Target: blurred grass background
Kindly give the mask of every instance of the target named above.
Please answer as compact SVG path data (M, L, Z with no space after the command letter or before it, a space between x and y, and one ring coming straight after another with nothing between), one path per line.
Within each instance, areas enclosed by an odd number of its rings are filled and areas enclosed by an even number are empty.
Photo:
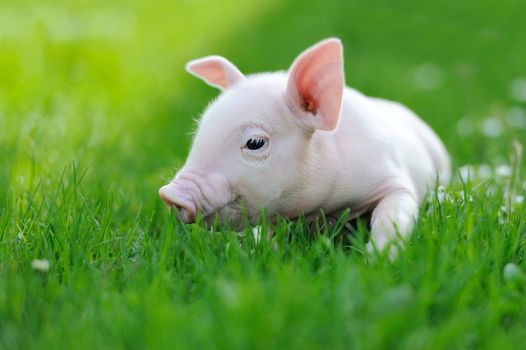
M74 160L83 168L89 168L88 177L94 186L111 189L127 198L143 202L145 193L155 197L156 189L184 159L190 140L193 120L217 92L186 74L182 66L190 59L210 54L220 54L232 60L246 73L287 68L298 53L318 40L330 36L341 37L345 46L345 66L348 84L368 94L396 100L409 105L439 133L452 153L456 164L502 162L514 137L524 142L526 58L524 3L518 0L457 2L428 1L424 5L413 1L330 1L288 2L255 0L241 3L237 1L106 1L46 2L25 0L16 2L3 2L0 6L0 116L2 158L2 190L24 188L51 177ZM484 121L492 117L487 126L499 129L493 138L484 134ZM511 112L522 127L509 127L506 118ZM518 84L516 97L511 91Z
M101 257L82 252L101 253L97 241L104 245L115 235L124 236L140 227L145 232L162 230L166 212L156 192L185 160L195 119L217 92L184 72L184 64L191 59L215 53L231 59L245 73L287 69L298 53L324 37L337 36L343 40L347 84L367 94L400 101L413 109L439 133L452 155L456 167L465 164L488 164L491 168L508 163L513 140L526 142L526 3L520 0L442 1L389 0L367 1L322 0L303 1L249 0L56 1L0 0L0 215L0 227L4 227L0 252L7 258L0 264L1 304L11 307L0 314L12 328L2 328L3 344L38 345L20 340L23 334L40 334L51 343L58 330L50 326L53 316L75 319L76 310L83 310L83 318L73 323L66 339L74 340L76 332L86 348L123 333L131 324L125 319L135 317L134 330L141 329L140 321L152 306L145 344L169 344L170 338L154 325L166 326L167 321L213 328L212 319L193 319L192 311L206 318L208 306L221 315L223 305L213 304L214 294L195 294L181 286L171 285L155 266L164 241L145 244L151 252L141 257L153 265L126 284L128 264L120 260L114 264L120 272L113 272L113 252ZM243 295L246 309L255 313L256 326L265 327L264 311L249 295L260 295L268 306L277 292L274 308L289 308L290 314L274 314L277 324L287 324L286 316L296 320L311 316L308 299L324 295L323 286L315 284L300 297L287 293L286 285L301 293L301 284L311 279L310 265L302 269L268 267L277 274L267 281L245 276ZM22 264L42 254L62 268L44 298L39 300L40 276L30 277ZM458 312L434 339L464 331L458 324L478 325L484 314L475 317ZM74 242L50 249L49 232L73 232L72 225L86 236L74 238L86 246L76 246ZM212 276L198 275L196 285L211 283L228 295L233 287ZM70 300L72 304L51 307L33 319L30 310L48 300ZM221 330L216 332L215 345L249 344L261 335L240 333L237 342L220 341ZM98 337L91 337L85 330L100 321L110 328ZM331 275L327 272L323 281L341 278L363 283L363 275ZM229 315L243 324L254 320L240 309ZM164 309L167 298L183 307L178 315ZM372 284L358 287L362 299L381 286ZM360 264L336 254L328 264ZM132 334L117 345L124 347L137 347ZM29 244L24 250L12 242L16 235ZM159 278L146 292L144 285L151 275ZM75 195L78 181L82 183L82 205ZM316 328L311 318L308 328L285 328L292 332ZM133 232L125 245L111 248L119 251L132 244ZM94 282L103 283L98 294L89 284ZM387 336L390 340L399 331L394 325ZM285 343L298 346L304 343L289 338ZM402 285L395 299L408 293ZM90 214L97 218L95 228L91 228ZM85 261L106 262L93 267ZM88 235L94 232L102 235L89 240ZM98 231L107 224L111 233ZM393 326L397 318L382 321ZM34 208L39 199L48 204ZM104 318L88 316L101 311ZM160 239L169 241L169 230ZM35 295L22 292L33 287ZM202 344L194 337L188 344ZM385 270L378 273L381 278L389 274ZM134 304L141 309L134 315ZM260 292L261 283L268 288ZM112 317L120 321L112 325Z

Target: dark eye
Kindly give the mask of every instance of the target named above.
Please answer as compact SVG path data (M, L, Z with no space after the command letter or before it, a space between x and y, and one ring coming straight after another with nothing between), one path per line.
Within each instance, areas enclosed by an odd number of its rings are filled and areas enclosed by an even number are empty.
M263 139L252 139L252 138L247 141L246 146L249 150L255 150L259 149L264 146L265 142L265 140Z

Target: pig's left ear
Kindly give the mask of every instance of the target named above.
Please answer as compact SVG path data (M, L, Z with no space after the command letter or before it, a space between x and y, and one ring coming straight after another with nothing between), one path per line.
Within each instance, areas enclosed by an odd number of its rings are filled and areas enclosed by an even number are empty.
M186 66L186 70L193 75L203 80L208 84L222 90L226 89L238 82L245 79L244 75L238 70L236 66L226 59L220 56L209 56L188 62Z
M300 110L300 116L305 124L312 128L330 131L336 128L341 108L344 85L343 61L342 54L343 49L340 39L331 38L322 41L308 49L298 56L290 68L287 89L287 95L294 108Z

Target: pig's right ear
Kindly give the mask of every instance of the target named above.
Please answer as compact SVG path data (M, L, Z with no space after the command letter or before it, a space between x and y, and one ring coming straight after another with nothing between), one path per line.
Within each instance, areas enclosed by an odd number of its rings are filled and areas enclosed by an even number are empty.
M222 90L226 89L240 81L245 79L245 76L238 70L236 66L226 59L220 56L209 56L188 62L186 66L186 70L193 75L203 80L208 84Z

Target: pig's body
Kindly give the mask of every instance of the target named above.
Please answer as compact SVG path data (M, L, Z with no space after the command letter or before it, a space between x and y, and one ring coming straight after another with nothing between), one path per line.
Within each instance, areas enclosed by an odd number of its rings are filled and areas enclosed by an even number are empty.
M333 163L340 165L334 169L337 174L334 187L341 192L333 197L340 197L338 205L349 206L352 214L359 215L375 206L379 200L391 192L402 190L410 192L414 195L417 202L421 202L426 191L435 184L437 174L441 174L442 182L449 176L449 156L436 134L411 111L404 106L394 102L365 96L354 89L345 88L340 121L334 132L321 132L317 134L321 142L331 145L335 148ZM326 210L333 211L334 207Z
M161 196L167 203L181 208L183 221L192 222L198 209L207 220L217 215L234 223L242 223L243 208L252 221L256 221L263 207L271 217L278 215L295 218L304 213L310 220L322 211L327 214L336 214L349 207L353 218L371 210L372 242L381 249L399 232L404 235L410 232L426 191L436 183L438 174L441 181L448 181L450 165L449 157L442 143L433 131L411 111L400 104L380 99L367 97L352 88L343 88L343 79L338 79L342 69L336 65L338 56L335 39L331 39L312 48L298 58L289 73L282 72L258 74L245 77L234 67L216 58L197 62L197 68L191 71L213 85L222 87L224 91L204 113L186 164L171 183L161 189ZM259 140L265 145L256 150L254 140Z

